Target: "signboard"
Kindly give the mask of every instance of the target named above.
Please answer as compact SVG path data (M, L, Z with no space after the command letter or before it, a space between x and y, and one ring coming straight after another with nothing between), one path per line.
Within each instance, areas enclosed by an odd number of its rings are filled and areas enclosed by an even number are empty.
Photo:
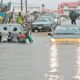
M2 22L4 18L5 14L4 12L0 12L0 22Z

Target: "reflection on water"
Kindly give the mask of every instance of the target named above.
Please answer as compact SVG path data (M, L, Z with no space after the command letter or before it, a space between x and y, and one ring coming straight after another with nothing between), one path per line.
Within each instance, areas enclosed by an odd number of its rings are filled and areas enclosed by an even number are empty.
M77 50L77 58L76 65L77 67L75 79L80 80L80 47L78 47Z
M69 44L53 44L50 49L51 53L50 51L50 57L49 64L50 62L49 67L50 68L48 74L48 80L80 80L80 46L79 48L80 45L76 44L71 44L73 43ZM77 63L77 65L75 64ZM76 73L76 77L75 75ZM76 61L77 59L77 62Z
M56 44L52 45L52 46L50 50L51 51L50 54L50 58L49 62L50 62L49 68L50 68L48 75L48 80L61 80L59 75L57 74L58 72L58 54Z

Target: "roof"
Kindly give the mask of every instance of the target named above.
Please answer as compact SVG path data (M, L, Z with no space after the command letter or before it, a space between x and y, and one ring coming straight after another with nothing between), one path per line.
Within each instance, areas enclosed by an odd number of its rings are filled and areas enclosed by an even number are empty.
M64 2L60 4L59 3L59 7L62 7L67 6L71 8L76 8L79 4L80 6L80 2Z

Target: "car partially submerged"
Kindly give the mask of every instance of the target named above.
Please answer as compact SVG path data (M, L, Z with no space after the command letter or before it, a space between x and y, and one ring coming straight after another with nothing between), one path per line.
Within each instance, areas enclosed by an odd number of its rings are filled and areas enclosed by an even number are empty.
M26 38L26 37L24 34L24 30L22 26L19 24L1 24L0 27L0 31L2 35L2 41L7 41L8 40L8 36L10 32L11 33L12 41L21 41L25 42ZM22 35L22 33L25 37L22 37L22 38L18 36L21 35Z
M79 26L73 25L65 25L61 26L57 26L57 27L54 32L48 34L52 36L51 39L52 42L80 42L80 30Z
M56 27L56 23L50 18L52 17L46 16L41 16L37 18L36 21L35 20L32 24L32 29L33 31L38 30L38 31L42 30L46 30L51 31L51 29Z

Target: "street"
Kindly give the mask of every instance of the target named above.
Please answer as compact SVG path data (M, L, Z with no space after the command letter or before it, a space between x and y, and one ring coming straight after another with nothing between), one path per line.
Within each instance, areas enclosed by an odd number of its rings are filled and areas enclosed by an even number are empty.
M33 43L20 44L18 43L0 43L0 80L80 80L80 44L78 43L72 43L68 44L64 43L60 44L54 44L50 42L50 37L47 32L38 32L40 33L35 32L34 34L33 32ZM67 21L62 23L65 24L65 22L68 26L70 23L70 21ZM77 25L79 25L79 21L80 21L79 19L77 22Z

